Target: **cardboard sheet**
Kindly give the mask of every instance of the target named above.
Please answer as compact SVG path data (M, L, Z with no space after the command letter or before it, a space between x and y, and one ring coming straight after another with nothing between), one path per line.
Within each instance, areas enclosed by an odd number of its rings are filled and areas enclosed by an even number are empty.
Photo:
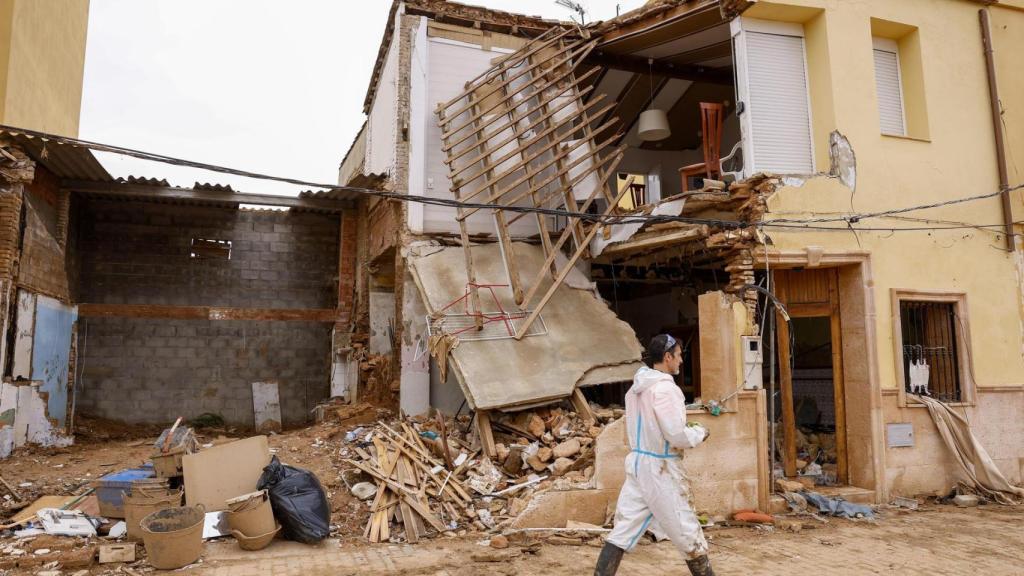
M589 385L629 380L640 365L641 346L630 326L618 318L587 286L591 285L582 273L573 270L541 313L548 334L521 339L463 340L451 354L451 366L470 405L475 409L491 409L525 405L569 396L577 385ZM466 287L465 263L461 247L424 247L417 257L415 246L410 255L411 270L429 313L440 310L463 295ZM478 284L507 284L500 251L495 243L472 247ZM541 246L516 242L514 248L525 289L545 261ZM517 310L509 288L496 289L503 310ZM486 312L494 312L496 307L488 292L481 291L481 305ZM541 294L551 284L550 274L542 280Z
M203 504L208 513L227 509L226 500L254 491L262 470L269 462L271 457L266 436L257 436L216 446L183 457L184 482L187 505Z

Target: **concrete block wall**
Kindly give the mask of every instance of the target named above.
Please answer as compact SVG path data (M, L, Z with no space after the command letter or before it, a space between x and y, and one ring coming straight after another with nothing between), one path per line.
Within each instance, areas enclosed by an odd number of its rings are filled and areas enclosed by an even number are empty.
M88 318L80 321L80 346L84 364L79 384L78 409L85 413L128 422L170 422L180 415L187 419L208 412L220 414L227 422L243 425L253 425L252 382L278 380L283 424L287 426L305 423L314 405L326 396L328 386L331 324L285 321L239 321L161 320L130 318Z
M75 213L80 303L302 309L337 307L339 291L339 216L333 215L271 211L255 211L85 199ZM170 422L179 415L189 418L205 412L218 413L231 424L253 424L252 382L278 381L284 426L306 423L315 404L329 396L332 323L293 321L260 321L109 317L81 318L79 328L80 377L77 383L77 409L83 413L130 422ZM192 238L231 240L231 259L194 259L189 256Z
M265 308L333 308L337 305L339 225L338 216L286 211L244 211L207 207L87 200L79 211L78 246L80 253L80 301L89 303L218 306ZM232 241L230 260L194 259L189 257L192 238Z

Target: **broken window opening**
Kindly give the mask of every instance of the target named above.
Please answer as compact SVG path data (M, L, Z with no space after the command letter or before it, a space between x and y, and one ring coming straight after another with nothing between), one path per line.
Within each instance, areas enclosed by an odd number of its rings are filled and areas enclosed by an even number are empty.
M963 399L961 380L961 361L958 343L959 319L956 302L900 300L899 307L902 341L903 372L906 392L927 395L943 401L958 402Z
M209 239L201 238L192 238L190 248L190 258L194 259L209 260L230 260L232 243L230 240Z

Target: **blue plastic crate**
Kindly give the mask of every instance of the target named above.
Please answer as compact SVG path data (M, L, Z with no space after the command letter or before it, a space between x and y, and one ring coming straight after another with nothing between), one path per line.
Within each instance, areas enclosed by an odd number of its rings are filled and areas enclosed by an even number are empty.
M95 490L99 503L99 511L102 516L110 518L124 518L123 492L130 491L132 482L155 477L155 472L151 462L140 467L125 469L105 475L96 481Z

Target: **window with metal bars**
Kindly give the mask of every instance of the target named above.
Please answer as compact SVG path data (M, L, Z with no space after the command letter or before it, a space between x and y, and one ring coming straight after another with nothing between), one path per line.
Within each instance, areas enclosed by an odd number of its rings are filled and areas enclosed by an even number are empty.
M956 302L902 300L899 305L902 337L904 380L907 392L925 394L944 401L957 402L963 399L961 377L961 360L959 356L959 334Z

